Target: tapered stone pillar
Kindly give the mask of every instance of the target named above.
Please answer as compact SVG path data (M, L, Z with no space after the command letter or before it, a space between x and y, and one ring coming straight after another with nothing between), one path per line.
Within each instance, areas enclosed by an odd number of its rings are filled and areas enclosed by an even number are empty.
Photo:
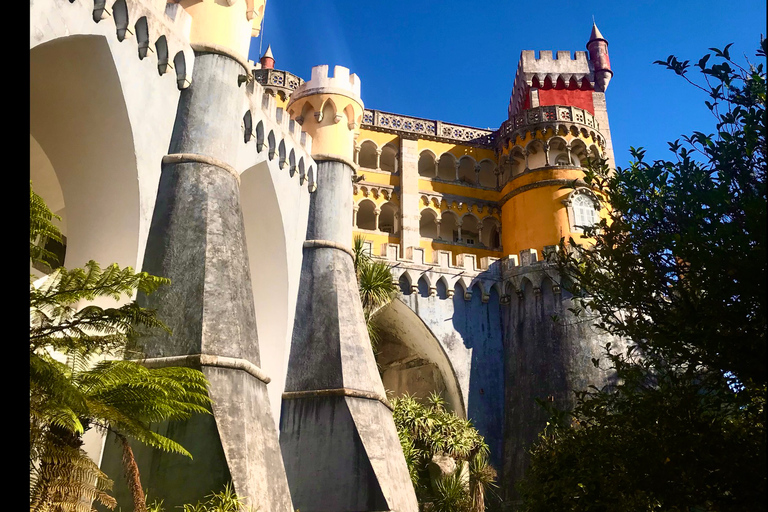
M301 114L302 128L313 136L314 159L317 163L317 189L311 198L298 301L280 421L280 442L294 505L303 512L386 511L416 512L418 507L383 386L378 372L363 315L350 246L352 238L352 191L354 134L359 126L363 106L359 96L359 81L344 68L336 66L333 78L328 77L326 65L312 69L312 79L294 92L287 110L294 116Z
M157 310L159 318L171 328L174 334L154 333L140 340L147 366L189 366L201 368L210 383L213 416L196 416L189 421L159 426L161 432L191 451L194 459L155 450L136 449L142 481L151 498L163 499L167 509L194 502L232 482L238 495L260 510L294 512L291 501L267 393L268 376L260 367L259 345L244 232L237 172L226 162L233 160L243 139L240 125L245 94L237 78L246 72L240 60L225 51L196 47L192 86L182 91L169 154L165 157L143 267L148 273L169 278L172 283L149 296L138 296L144 306ZM123 508L129 503L124 488L116 492ZM122 479L114 477L119 486Z

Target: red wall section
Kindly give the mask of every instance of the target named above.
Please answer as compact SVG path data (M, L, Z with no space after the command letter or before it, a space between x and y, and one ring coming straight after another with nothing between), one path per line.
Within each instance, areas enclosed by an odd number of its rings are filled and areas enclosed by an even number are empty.
M568 105L584 109L594 115L594 107L592 97L592 90L546 89L539 89L539 102L540 106L560 105Z

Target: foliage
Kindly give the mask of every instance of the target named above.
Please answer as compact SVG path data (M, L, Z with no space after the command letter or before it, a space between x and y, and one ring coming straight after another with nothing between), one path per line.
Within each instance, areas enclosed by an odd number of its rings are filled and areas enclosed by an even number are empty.
M595 243L562 242L556 260L582 310L598 316L601 329L632 342L628 353L607 352L606 359L618 376L618 385L580 392L569 423L553 420L534 447L529 471L519 488L526 511L560 510L695 511L764 510L766 494L765 429L766 369L766 90L764 64L741 66L730 60L729 45L722 50L714 48L697 63L704 84L694 82L688 75L689 63L671 56L661 63L710 96L705 103L717 121L715 136L699 132L669 144L675 159L645 162L643 149L631 149L634 160L627 169L609 170L604 162L591 162L584 179L602 199L608 215L597 226L584 228ZM767 45L763 39L757 55L764 59Z
M108 493L112 482L82 451L82 436L89 428L114 432L122 442L127 477L141 511L144 500L128 438L133 439L159 449L191 456L181 445L151 430L150 423L188 418L194 413L209 413L208 383L201 372L187 368L148 369L133 361L109 360L93 361L106 357L119 357L127 341L135 336L137 327L166 328L153 312L142 308L133 301L118 307L101 307L91 303L83 306L82 302L102 298L119 299L132 296L136 289L149 294L168 280L112 265L104 269L91 260L83 269L58 268L45 279L30 286L30 471L31 487L30 508L35 511L62 510L90 511L90 500L96 500L108 508L114 508L116 502ZM54 217L41 198L31 190L30 213L30 260L52 263L51 254L41 249L47 239L61 239L61 234L52 221Z
M374 320L376 314L393 300L396 294L396 287L392 280L391 272L387 263L372 258L365 249L365 239L360 235L356 235L353 242L354 262L354 268L356 273L361 301L370 339L374 349L378 341L378 333Z
M621 383L610 391L593 389L579 393L570 424L549 424L532 451L530 467L519 489L525 505L522 509L529 512L566 510L575 511L619 510L626 511L695 511L757 510L765 501L765 482L766 462L764 417L765 393L731 393L725 378L715 372L706 374L670 368L651 356L627 360L626 356L614 353L609 359L616 370Z
M434 511L485 511L485 493L493 488L496 475L493 469L488 463L489 450L483 438L468 420L464 420L446 409L444 400L436 394L432 394L425 406L409 395L392 399L393 417L419 503L430 503ZM438 454L451 456L460 468L464 462L469 462L469 486L460 479L461 471L457 470L452 478L445 478L433 488L428 468L433 456Z
M259 508L253 508L246 503L246 500L237 496L231 484L227 484L224 490L212 493L206 497L203 501L199 501L194 505L186 504L181 507L182 512L257 512ZM148 512L166 512L161 501L156 501L148 506Z

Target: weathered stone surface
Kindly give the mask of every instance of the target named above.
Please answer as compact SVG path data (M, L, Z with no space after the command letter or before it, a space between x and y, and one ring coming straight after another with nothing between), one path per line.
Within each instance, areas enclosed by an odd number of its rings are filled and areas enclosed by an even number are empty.
M143 268L146 272L170 278L172 284L147 297L139 296L144 305L158 310L158 316L173 330L173 334L155 333L141 340L147 359L194 354L207 354L244 360L253 365L260 366L259 348L237 178L223 166L197 162L164 164ZM137 455L144 485L152 497L163 499L167 508L195 502L231 480L237 493L265 511L293 511L265 383L244 370L206 365L203 370L209 380L213 411L213 418L195 418L185 423L165 427L194 457L193 461L159 451L138 450ZM170 153L192 153L224 162L237 151L241 96L236 79L243 68L231 58L213 54L199 54L196 59L193 85L182 93ZM121 504L129 503L124 485L115 492Z
M591 359L601 357L605 344L611 341L614 347L621 347L620 341L598 330L588 318L574 316L569 310L573 305L571 297L551 280L541 268L517 270L514 278L519 280L521 293L513 293L509 304L504 310L505 337L504 341L506 378L504 440L504 464L501 485L510 500L514 495L514 483L523 476L529 462L528 449L548 420L548 413L535 402L536 398L552 402L557 407L563 409L571 408L575 399L574 391L587 389L589 385L603 385L610 377L609 373L594 366Z
M317 246L305 247L297 310L280 422L280 442L294 506L304 512L385 510L416 511L418 507L390 411L382 402L385 392L378 373L366 328L351 256L343 249ZM351 238L351 168L341 161L321 161L317 170L318 189L311 198L307 238L347 247ZM332 394L317 394L317 390L333 390Z
M455 472L457 467L456 462L452 457L442 454L434 454L428 466L431 479L439 479L451 475Z

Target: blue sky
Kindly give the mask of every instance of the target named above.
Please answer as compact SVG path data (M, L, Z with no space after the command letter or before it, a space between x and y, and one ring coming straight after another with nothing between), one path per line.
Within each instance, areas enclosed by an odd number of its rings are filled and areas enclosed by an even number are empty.
M666 143L694 130L714 132L714 119L703 104L706 96L652 61L665 59L670 53L694 63L711 47L720 47L732 42L731 54L743 62L744 54L753 62L761 33L766 34L766 4L764 0L741 0L737 2L683 1L548 2L400 0L267 0L262 41L253 38L249 58L257 61L260 42L264 52L271 43L277 66L308 79L313 64L344 65L360 76L365 107L496 130L505 118L515 72L521 50L585 50L593 17L609 44L609 52L614 75L606 95L617 166L627 166L630 146L645 146L649 159L670 157Z

